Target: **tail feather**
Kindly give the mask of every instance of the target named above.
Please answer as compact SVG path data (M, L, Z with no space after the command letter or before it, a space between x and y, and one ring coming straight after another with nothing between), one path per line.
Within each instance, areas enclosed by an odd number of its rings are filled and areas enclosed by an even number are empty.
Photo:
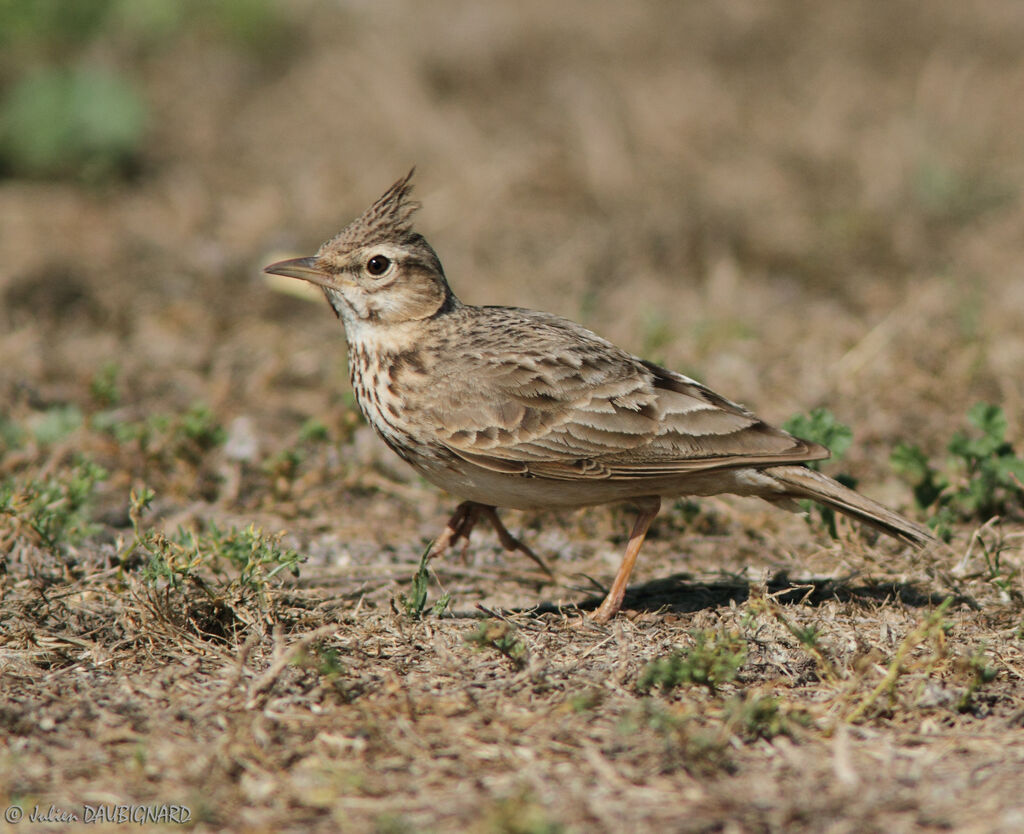
M884 533L917 547L923 547L937 541L936 537L926 528L908 520L884 506L844 486L819 472L801 466L785 465L763 469L763 474L770 475L783 489L783 498L800 499L810 499L832 508Z

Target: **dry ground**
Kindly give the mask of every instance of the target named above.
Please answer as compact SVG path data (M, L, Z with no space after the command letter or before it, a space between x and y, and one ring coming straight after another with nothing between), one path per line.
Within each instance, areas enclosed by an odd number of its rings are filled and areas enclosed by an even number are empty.
M0 181L0 391L4 416L0 476L23 492L32 480L69 485L83 453L107 470L90 503L50 540L30 526L31 507L0 519L0 803L81 812L83 805L182 803L195 831L804 832L1024 830L1024 660L1021 520L958 525L950 552L919 556L841 526L838 541L804 520L753 502L717 499L667 508L653 529L622 616L606 628L581 617L613 575L630 516L619 508L545 518L506 514L556 571L550 583L481 530L467 556L434 564L424 618L405 613L419 556L454 504L397 464L352 412L341 328L325 306L277 292L258 271L274 258L309 253L415 163L425 231L464 301L534 306L574 317L630 349L699 377L773 421L825 405L856 432L843 465L866 491L918 517L908 488L887 465L890 450L908 439L938 458L974 401L1000 403L1019 449L1024 381L1024 12L1015 2L851 3L323 3L283 5L275 36L247 50L198 31L137 51L116 31L92 45L92 61L133 64L153 111L140 171L128 182L100 184ZM209 573L211 532L257 525L307 557L299 577ZM648 662L695 644L700 633L724 668L717 686L642 687ZM175 583L146 574L148 552L173 553L156 534L184 528L203 536L194 579L179 559ZM147 485L156 496L134 536L128 494ZM60 830L60 823L23 824L10 830ZM443 591L451 595L447 612L429 613Z

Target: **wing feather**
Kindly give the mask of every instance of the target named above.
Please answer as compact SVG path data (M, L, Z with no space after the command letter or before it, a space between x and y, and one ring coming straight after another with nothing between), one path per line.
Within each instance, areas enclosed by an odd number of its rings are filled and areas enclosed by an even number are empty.
M505 332L508 343L493 340L463 359L478 365L474 372L449 381L450 396L436 408L432 422L447 450L467 461L498 472L556 479L590 478L636 480L670 477L718 468L800 462L829 456L826 449L770 426L739 405L728 401L694 380L634 357L576 324L554 316L509 308L483 308L495 319L493 332Z

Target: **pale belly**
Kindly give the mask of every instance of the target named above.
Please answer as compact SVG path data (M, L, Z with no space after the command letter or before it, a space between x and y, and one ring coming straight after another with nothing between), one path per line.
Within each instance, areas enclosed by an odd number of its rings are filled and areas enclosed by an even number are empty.
M426 479L459 498L497 507L525 510L564 509L623 502L650 496L669 498L684 496L704 496L726 493L767 497L784 492L767 471L751 468L723 469L668 478L624 480L559 480L503 474L460 462L459 471L440 465L415 465Z

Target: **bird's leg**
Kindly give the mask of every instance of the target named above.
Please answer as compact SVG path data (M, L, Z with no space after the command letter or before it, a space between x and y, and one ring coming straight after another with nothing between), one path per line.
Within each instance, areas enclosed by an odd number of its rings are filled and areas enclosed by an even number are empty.
M463 557L465 557L468 547L470 534L481 517L485 517L490 522L496 533L503 548L508 552L519 551L536 563L549 577L554 575L540 557L510 533L498 517L495 507L467 501L459 505L449 521L445 529L435 542L431 552L431 558L441 555L461 539L463 540Z
M482 510L487 509L482 505L468 500L459 504L442 533L435 542L431 552L431 558L441 555L450 547L457 543L460 538L464 540L463 551L464 558L468 548L469 538Z
M489 520L496 533L503 548L508 552L519 551L537 564L545 574L553 578L554 575L543 560L528 547L510 533L501 521L494 507L480 504L480 514Z
M606 623L620 610L624 597L628 581L649 528L659 511L661 502L660 497L649 497L637 502L639 513L631 533L623 560L610 590L603 602L590 616L595 622Z

